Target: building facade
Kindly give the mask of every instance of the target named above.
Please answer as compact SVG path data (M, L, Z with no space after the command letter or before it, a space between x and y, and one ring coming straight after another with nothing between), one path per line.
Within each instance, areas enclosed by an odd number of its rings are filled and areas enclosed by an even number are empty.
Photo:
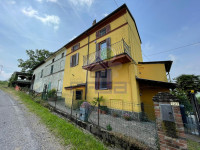
M48 91L52 89L56 89L57 90L59 95L62 95L63 78L64 74L65 63L66 55L66 50L65 48L61 48L40 64L33 69L33 80L34 78L33 90L37 92L43 92L46 88L46 91Z

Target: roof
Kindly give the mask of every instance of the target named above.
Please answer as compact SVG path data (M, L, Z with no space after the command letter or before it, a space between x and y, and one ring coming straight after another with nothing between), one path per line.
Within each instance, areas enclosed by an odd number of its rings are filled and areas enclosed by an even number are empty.
M173 62L174 61L153 61L149 62L138 62L138 64L165 64L165 66L166 72L170 72L171 66Z
M128 11L130 15L133 20L136 27L137 32L141 43L142 43L141 40L138 30L135 20L129 10L126 4L124 4L118 8L114 11L98 22L94 25L89 28L85 31L79 35L71 41L67 43L64 47L66 47L66 48L74 44L71 44L75 42L75 41L79 41L81 37L85 35L88 36L88 33L92 31L92 30L94 31L93 29L97 28L99 25L103 23L105 26L104 22L110 18L124 9Z
M32 76L32 74L23 72L14 72L16 76L17 75L28 76Z
M86 83L81 83L83 84L78 84L74 86L63 87L67 90L68 89L72 89L80 87L85 87L86 85Z
M153 80L145 79L136 77L136 79L139 83L151 85L149 86L157 86L161 87L172 88L172 89L176 88L176 84L175 83L167 82Z

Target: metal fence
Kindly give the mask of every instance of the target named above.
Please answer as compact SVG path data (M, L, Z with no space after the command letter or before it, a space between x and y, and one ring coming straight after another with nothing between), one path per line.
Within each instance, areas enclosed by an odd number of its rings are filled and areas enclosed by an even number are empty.
M139 104L135 104L130 102L125 102L110 100L112 101L104 101L104 104L109 104L106 106L99 105L94 105L90 103L91 107L88 116L88 122L92 124L96 125L104 129L109 131L118 136L124 137L128 138L129 141L137 141L150 147L154 149L158 148L157 147L157 136L154 112L150 113L153 109L152 105ZM47 100L48 104L58 110L68 114L77 119L78 121L80 118L80 107L83 102L82 100L73 100L75 101L69 100L71 99L66 100L59 96L54 97L53 99L49 98L47 98L46 93L42 93L43 97ZM134 109L138 108L142 108L143 112L135 112ZM73 104L71 105L66 105L68 104Z

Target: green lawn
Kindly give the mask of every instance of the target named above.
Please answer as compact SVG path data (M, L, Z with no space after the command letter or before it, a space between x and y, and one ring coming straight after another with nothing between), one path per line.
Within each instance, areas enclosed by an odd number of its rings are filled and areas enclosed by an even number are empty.
M59 138L62 144L67 145L71 145L74 149L83 150L102 150L107 149L103 144L102 142L97 140L96 138L91 135L87 133L85 133L81 130L65 120L51 113L48 109L44 107L32 100L30 96L22 92L18 92L16 91L12 88L5 88L3 87L7 85L5 83L3 84L2 85L0 81L0 88L5 91L8 92L14 96L19 98L21 102L23 102L31 112L35 113L47 127L55 136Z
M194 142L196 141L188 140L187 139L188 143L188 149L191 150L200 150L200 143Z

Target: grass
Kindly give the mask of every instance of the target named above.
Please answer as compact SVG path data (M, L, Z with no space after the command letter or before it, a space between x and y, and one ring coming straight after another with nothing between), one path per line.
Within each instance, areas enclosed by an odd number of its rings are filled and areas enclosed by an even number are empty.
M51 113L50 110L44 107L32 100L32 98L28 95L22 92L18 92L16 91L12 88L2 88L7 85L5 84L1 84L0 82L0 88L5 91L8 92L13 95L19 97L20 101L24 103L30 111L36 114L47 127L56 137L58 137L63 145L69 145L73 147L73 149L84 150L103 150L107 149L103 144L103 143L94 138L92 135L85 133L81 130L65 120Z
M188 141L188 150L200 150L200 143L190 140L186 140Z

